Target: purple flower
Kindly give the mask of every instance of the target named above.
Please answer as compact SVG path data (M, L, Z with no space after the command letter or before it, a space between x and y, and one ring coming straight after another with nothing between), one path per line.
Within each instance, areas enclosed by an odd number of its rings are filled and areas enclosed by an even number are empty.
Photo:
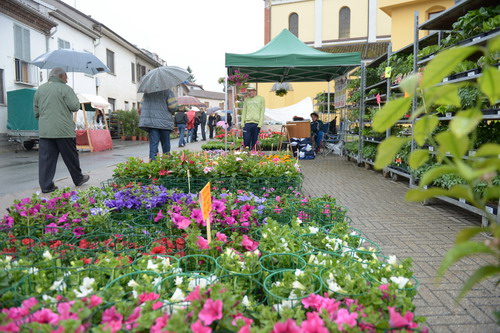
M53 235L57 233L59 230L59 229L56 223L53 222L53 223L48 224L45 229L45 233L47 234L49 233Z

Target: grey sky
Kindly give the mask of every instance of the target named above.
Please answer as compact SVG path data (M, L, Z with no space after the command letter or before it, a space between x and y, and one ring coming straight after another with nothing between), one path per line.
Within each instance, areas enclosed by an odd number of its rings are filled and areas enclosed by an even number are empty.
M197 83L202 84L206 90L222 91L222 86L217 83L218 78L227 75L224 66L224 53L251 53L262 47L264 43L264 0L148 0L134 1L112 0L62 0L88 15L101 22L133 44L156 53L170 65L186 68L191 67Z

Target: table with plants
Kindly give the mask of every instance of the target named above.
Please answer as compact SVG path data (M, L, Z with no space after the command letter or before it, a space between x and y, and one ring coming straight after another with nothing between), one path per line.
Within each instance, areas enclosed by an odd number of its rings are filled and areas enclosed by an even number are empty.
M260 153L190 152L185 151L147 164L133 158L117 166L113 179L102 186L79 191L59 190L50 196L35 195L15 201L0 222L0 331L79 332L98 331L119 332L392 332L412 330L421 331L424 318L415 317L413 300L419 282L412 276L411 259L400 260L394 256L385 256L378 245L351 226L347 210L331 196L311 197L301 194L295 186L281 186L286 178L303 177L297 162L286 155L264 155ZM205 220L194 182L190 191L171 186L199 177L212 183L210 215ZM251 178L267 177L266 183L258 182L260 187L248 188ZM243 177L230 185L227 181L234 176ZM262 174L251 173L262 168Z

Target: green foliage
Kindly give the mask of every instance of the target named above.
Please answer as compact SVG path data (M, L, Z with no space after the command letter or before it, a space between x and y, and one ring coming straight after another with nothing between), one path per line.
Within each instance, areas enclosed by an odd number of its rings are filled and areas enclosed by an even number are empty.
M475 241L463 241L465 232L461 234L460 240L455 247L448 252L438 272L439 277L453 264L465 256L481 253L493 256L493 264L479 268L464 285L460 294L459 299L477 283L486 278L494 276L498 277L500 273L500 227L486 210L486 205L491 201L498 202L500 195L499 179L500 165L500 146L488 142L499 140L498 122L483 122L482 102L487 98L492 106L500 101L500 90L498 85L500 74L498 68L487 66L478 82L471 83L467 86L457 85L436 85L453 72L462 70L461 66L474 53L481 52L486 57L490 57L492 52L496 52L500 42L500 36L490 41L487 49L473 46L452 48L439 53L425 68L420 84L411 92L422 101L416 114L424 116L416 121L415 130L415 141L420 147L427 143L435 147L437 165L424 148L415 150L410 157L411 167L416 168L415 175L419 180L419 187L408 191L405 199L412 201L420 201L439 196L445 196L457 199L462 199L482 210L489 220L491 224L485 229L493 235L493 239L484 243ZM410 98L399 98L386 104L374 118L373 128L382 132L394 125L404 115L411 104ZM376 168L382 168L390 164L405 142L403 138L391 136L380 145L377 157ZM440 125L433 112L447 110L448 106L436 107L437 104L446 104L446 100L456 107L457 114L450 122L448 127ZM469 19L461 21L455 26L469 29L471 25L483 27L476 22L484 18L477 18L477 14L466 15ZM479 149L477 154L464 159L467 151L475 147ZM480 9L478 13L485 15L487 10ZM469 233L474 234L475 230Z

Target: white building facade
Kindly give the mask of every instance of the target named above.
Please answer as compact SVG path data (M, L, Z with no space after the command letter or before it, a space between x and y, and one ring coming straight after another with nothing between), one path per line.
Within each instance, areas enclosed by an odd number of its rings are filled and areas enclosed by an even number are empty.
M28 63L38 56L46 52L63 48L93 53L111 69L111 73L104 73L93 76L80 73L68 73L68 84L78 93L82 93L99 95L110 102L112 110L137 108L142 96L136 92L140 78L153 68L167 64L153 53L142 50L114 32L103 24L63 2L59 0L1 0L0 5L0 39L2 43L0 50L0 134L7 132L7 110L8 106L7 91L25 88L36 88L48 79L48 70L42 70Z

